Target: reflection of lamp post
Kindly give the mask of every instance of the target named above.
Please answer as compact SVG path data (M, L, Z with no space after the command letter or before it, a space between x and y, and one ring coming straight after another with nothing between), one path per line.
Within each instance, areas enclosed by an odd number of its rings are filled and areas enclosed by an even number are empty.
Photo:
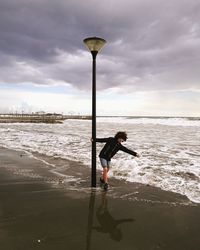
M91 240L93 225L93 220L95 208L95 200L96 192L93 192L92 190L90 197L89 207L88 222L87 238L87 243L86 250L90 250L91 244Z
M93 138L92 145L92 181L91 185L92 187L96 187L96 57L101 48L103 47L106 42L104 39L96 37L91 37L83 40L84 43L91 53L93 58L93 62L92 79L92 140Z

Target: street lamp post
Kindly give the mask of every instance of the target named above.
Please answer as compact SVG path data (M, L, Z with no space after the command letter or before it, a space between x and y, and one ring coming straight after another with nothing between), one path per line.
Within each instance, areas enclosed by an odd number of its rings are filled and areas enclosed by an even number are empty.
M84 43L91 53L92 55L93 60L92 67L92 140L92 165L91 180L92 178L91 185L92 187L96 187L96 57L98 53L104 45L106 42L104 39L96 37L90 37L83 40Z

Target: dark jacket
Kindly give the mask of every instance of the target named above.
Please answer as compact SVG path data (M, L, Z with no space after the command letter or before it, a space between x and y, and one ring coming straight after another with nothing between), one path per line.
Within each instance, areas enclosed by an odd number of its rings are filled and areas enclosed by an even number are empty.
M137 153L133 151L128 149L120 143L115 138L111 137L108 138L96 138L96 142L106 142L106 143L101 151L99 155L100 158L103 158L109 161L110 161L113 156L120 150L130 154L136 157Z

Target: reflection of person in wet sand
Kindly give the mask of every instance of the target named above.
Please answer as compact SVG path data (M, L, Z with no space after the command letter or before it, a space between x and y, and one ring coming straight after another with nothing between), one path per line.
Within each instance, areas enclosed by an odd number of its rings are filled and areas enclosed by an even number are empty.
M132 222L135 220L131 219L121 219L117 220L112 217L108 210L107 205L107 201L106 194L104 191L102 194L102 202L96 213L96 216L98 221L100 225L99 227L93 227L94 230L95 228L98 232L105 233L109 233L111 238L114 240L119 241L122 239L122 233L120 228L118 228L118 224L119 225L126 222Z

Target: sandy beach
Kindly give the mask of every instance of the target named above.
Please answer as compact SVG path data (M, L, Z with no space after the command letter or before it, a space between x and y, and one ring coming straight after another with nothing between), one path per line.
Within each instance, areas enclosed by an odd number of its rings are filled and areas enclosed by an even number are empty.
M190 201L184 196L175 193L163 191L161 189L145 185L111 179L111 189L106 193L99 188L90 190L90 170L82 169L81 164L60 159L48 159L55 164L63 164L63 169L69 176L69 181L63 181L62 176L57 174L51 166L22 152L1 148L0 153L0 241L2 250L57 249L80 250L84 249L97 250L101 249L132 250L153 250L157 249L176 250L199 250L200 240L199 234L200 230L200 205Z

